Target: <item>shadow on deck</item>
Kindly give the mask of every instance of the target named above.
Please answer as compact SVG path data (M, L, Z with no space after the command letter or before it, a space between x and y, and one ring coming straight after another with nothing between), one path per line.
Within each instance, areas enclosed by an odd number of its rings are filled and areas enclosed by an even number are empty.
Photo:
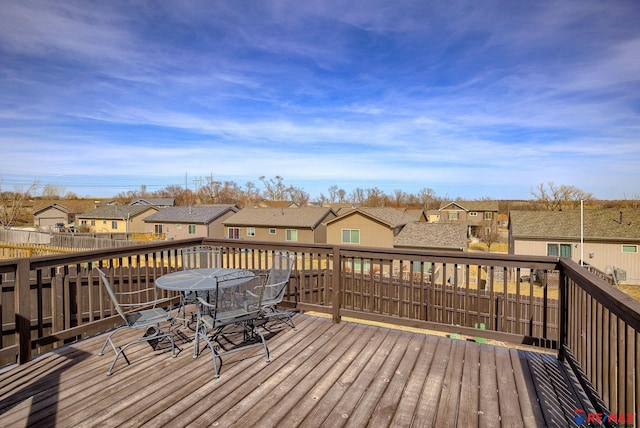
M225 357L220 379L215 379L209 351L193 360L189 329L180 329L177 341L183 349L176 359L164 350L150 350L148 343L133 347L129 355L132 365L120 360L112 376L105 375L112 356L96 356L105 335L90 338L42 355L27 364L2 368L0 372L0 418L2 426L141 426L189 426L375 426L488 426L575 427L576 410L594 411L570 369L552 354L480 343L351 322L332 323L330 319L301 314L295 316L296 332L286 326L274 331L268 342L272 362L267 364L260 349L250 349Z

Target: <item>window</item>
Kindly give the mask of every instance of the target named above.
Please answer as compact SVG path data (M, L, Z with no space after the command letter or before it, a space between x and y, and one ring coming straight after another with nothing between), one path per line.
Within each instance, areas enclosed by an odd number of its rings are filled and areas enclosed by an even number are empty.
M157 234L162 234L163 232L163 228L161 224L158 224L154 225L154 233Z
M448 214L448 219L451 220L459 220L459 212L455 211L449 211Z
M286 241L298 241L298 231L295 229L287 229L286 232Z
M572 244L567 244L547 243L547 256L558 256L562 257L571 258L572 256Z
M476 212L469 212L469 216L472 217L477 217L478 213Z
M240 229L238 228L229 228L228 231L228 239L239 239L240 231L239 233Z
M268 233L272 235L275 235L276 233L276 228L270 228Z
M113 220L111 224L111 228L114 230L117 230L118 228L118 221L114 220Z
M246 230L247 236L250 236L255 237L256 233L255 231L255 227L247 227Z
M182 229L182 225L180 224L176 224L176 228L177 230L181 230Z
M196 234L196 225L192 225L194 224L188 226L189 230L188 228L188 234Z
M484 212L483 218L485 219L483 220L492 220L493 216L493 212Z
M638 253L638 245L624 245L623 243L622 248L622 253Z
M90 222L91 226L95 226L96 224L95 220L91 220ZM86 224L86 221L84 221L84 224Z
M360 242L360 230L356 229L343 229L342 232L342 243L359 244Z

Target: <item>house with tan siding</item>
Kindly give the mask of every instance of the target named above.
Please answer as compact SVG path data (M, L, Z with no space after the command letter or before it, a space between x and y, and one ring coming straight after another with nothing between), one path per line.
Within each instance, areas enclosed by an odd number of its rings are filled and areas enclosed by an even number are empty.
M196 206L172 206L164 208L144 219L145 227L145 232L157 235L163 235L167 239L183 239L195 237L221 238L225 238L225 232L224 221L239 211L235 205L198 205Z
M443 203L439 208L437 217L433 217L440 223L451 223L466 224L468 232L468 237L480 237L480 228L490 228L494 231L497 230L497 219L499 208L497 201L454 201Z
M33 212L34 220L34 224L38 229L51 230L60 228L59 225L65 226L70 222L69 218L70 210L64 205L56 203L51 204L46 206Z
M386 207L380 208L359 207L352 209L340 211L340 216L327 222L327 244L348 244L377 247L394 248L396 238L406 224L417 222L426 222L426 217L422 210L409 210Z
M320 243L326 243L326 227L324 223L336 217L336 213L332 209L326 208L315 208L302 207L298 208L245 208L223 221L226 232L226 238L247 240L281 242Z
M77 222L82 226L88 227L90 232L99 233L144 233L145 227L144 219L160 209L151 205L105 205L85 213L81 214L76 217Z
M511 211L509 218L509 253L513 254L567 257L579 263L583 259L584 263L606 274L615 274L618 282L628 284L640 284L640 210L630 209L585 209L581 215L581 210L547 211Z

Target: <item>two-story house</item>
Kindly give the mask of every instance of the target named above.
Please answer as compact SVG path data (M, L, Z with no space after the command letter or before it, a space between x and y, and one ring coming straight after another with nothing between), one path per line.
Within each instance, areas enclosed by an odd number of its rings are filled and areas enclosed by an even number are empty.
M100 233L144 233L145 227L144 219L160 209L151 205L105 205L77 216L76 221L82 226L86 226L91 232Z
M225 220L226 238L231 239L238 239L264 241L314 243L326 243L326 227L324 223L331 219L336 217L336 213L331 209L325 208L313 208L302 207L298 208L245 208Z
M468 237L472 238L481 236L482 232L479 228L484 228L487 232L492 231L497 231L497 218L499 209L497 201L455 201L451 202L446 202L442 204L438 211L437 222L444 223L457 223L467 225Z
M199 205L197 206L172 206L164 208L144 219L145 227L145 232L154 234L158 236L163 236L167 239L182 239L194 237L223 238L225 237L224 221L231 216L238 212L238 208L234 205Z
M509 254L538 255L570 258L578 263L581 261L607 274L616 274L616 279L621 283L640 285L640 210L630 209L587 209L583 210L543 211L511 211L509 222Z

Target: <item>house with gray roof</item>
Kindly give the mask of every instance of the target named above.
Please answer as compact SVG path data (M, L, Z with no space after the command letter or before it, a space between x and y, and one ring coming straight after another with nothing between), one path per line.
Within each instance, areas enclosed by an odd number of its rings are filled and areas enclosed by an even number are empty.
M340 210L341 215L327 222L327 243L334 244L350 244L366 246L393 248L395 244L395 239L406 224L417 222L426 222L426 218L422 210L411 210L386 207L378 208L360 207L344 211Z
M336 213L331 208L321 208L302 207L298 208L245 208L225 220L226 238L231 239L282 242L321 243L326 242L326 227L325 222L336 217Z
M164 208L151 215L144 220L146 232L158 235L164 235L166 239L181 239L197 237L220 238L225 238L224 221L231 216L238 212L238 208L234 205L200 205L196 206L172 206Z
M511 211L509 218L509 254L539 255L570 258L578 263L582 260L588 265L608 275L615 274L617 282L640 285L640 255L638 250L640 245L640 209L585 209L581 214L581 210L547 211Z
M468 232L468 237L479 237L481 234L480 228L489 228L494 231L497 230L497 219L499 208L497 201L454 201L442 203L438 211L435 215L431 213L429 215L429 221L441 223L451 223L466 224Z
M87 227L90 232L99 233L144 233L144 224L143 220L148 216L158 211L160 209L151 205L105 205L77 216L76 221L80 226Z

